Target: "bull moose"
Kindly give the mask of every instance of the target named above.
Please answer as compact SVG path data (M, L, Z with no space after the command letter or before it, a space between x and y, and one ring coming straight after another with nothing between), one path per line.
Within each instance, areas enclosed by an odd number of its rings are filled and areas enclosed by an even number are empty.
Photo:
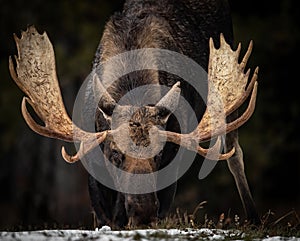
M252 41L243 59L239 63L240 43L236 51L232 50L233 44L233 32L229 4L224 0L126 0L122 12L115 13L106 24L102 38L95 54L89 83L86 87L87 93L100 92L100 97L94 115L95 132L85 130L72 122L64 107L56 74L54 50L50 41L45 33L41 34L32 26L22 33L21 39L15 36L18 53L14 60L10 57L9 64L11 76L16 83L27 96L22 100L22 113L26 122L32 130L44 136L81 144L76 155L70 156L62 147L62 155L65 160L72 163L82 159L94 149L100 147L104 154L99 161L105 166L110 163L126 173L135 174L150 174L169 166L181 146L188 152L194 152L209 159L226 160L236 183L248 220L255 223L260 222L245 176L242 151L238 141L237 129L247 121L254 112L257 89L257 80L258 68L255 69L249 82L250 70L244 71L252 49ZM176 182L160 190L143 193L130 193L119 191L103 184L90 174L88 182L91 202L100 224L119 228L147 224L166 216L172 203L176 190ZM188 57L207 71L207 78L200 83L207 92L206 100L186 81L179 76L156 69L147 69L131 72L119 77L108 86L106 80L109 75L114 75L119 69L130 64L130 59L123 58L118 66L108 66L109 71L97 73L97 69L115 56L131 50L144 50L158 49L169 50ZM152 90L154 96L157 92L161 95L157 102L138 106L121 103L120 100L133 90L146 85L167 86L169 91ZM174 114L181 101L180 97L184 98L192 108L198 121L197 125L183 130ZM217 86L219 97L222 101L227 122L223 125L218 122L219 114L207 110L217 108L211 86ZM154 146L162 139L166 140L164 146L153 155L147 155L138 148ZM129 186L133 183L107 170L116 187L122 179L122 185ZM159 56L151 55L145 50L142 61L156 63L160 61ZM121 118L112 126L112 116L115 112L120 116L129 112L129 118L123 123ZM28 103L45 125L40 124L34 120L27 109ZM239 108L249 98L248 108L241 114L237 113ZM209 149L199 145L214 138L215 142ZM137 155L132 155L127 149L133 146L137 149ZM188 122L189 116L182 110L182 119ZM148 180L154 187L157 181L154 176ZM212 150L217 151L218 155L206 156ZM122 146L117 145L116 134L122 141ZM223 142L225 134L225 148L221 148ZM123 136L125 129L128 137Z

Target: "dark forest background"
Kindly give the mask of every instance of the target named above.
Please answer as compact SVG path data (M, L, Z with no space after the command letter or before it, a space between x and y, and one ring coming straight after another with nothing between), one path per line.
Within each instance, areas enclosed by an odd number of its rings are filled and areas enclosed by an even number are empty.
M8 67L8 55L17 54L12 33L19 35L21 30L26 30L27 25L34 24L40 31L47 31L56 53L57 69L63 96L68 112L72 114L72 107L79 87L91 69L91 64L95 50L102 35L104 24L112 13L121 9L123 1L119 0L77 1L58 0L44 1L0 0L0 178L0 229L9 229L43 227L93 227L93 218L87 188L87 173L81 163L67 164L60 155L61 146L67 144L37 135L27 127L21 115L20 104L23 95L9 76ZM235 0L231 0L235 40L242 43L244 50L252 38L254 42L254 49L249 63L250 67L260 66L257 106L253 116L240 130L240 141L244 151L246 173L259 212L261 216L271 210L277 218L294 209L299 215L300 209L300 144L299 129L300 119L299 86L299 45L300 41L299 12L297 1L287 0L262 1L256 0L246 2ZM232 177L225 162L221 162L205 180L197 180L197 174L201 165L195 163L187 174L179 180L179 188L174 206L191 213L199 202L208 201L199 214L202 218L205 214L216 220L221 213L243 216L242 206ZM66 145L71 151L73 145Z

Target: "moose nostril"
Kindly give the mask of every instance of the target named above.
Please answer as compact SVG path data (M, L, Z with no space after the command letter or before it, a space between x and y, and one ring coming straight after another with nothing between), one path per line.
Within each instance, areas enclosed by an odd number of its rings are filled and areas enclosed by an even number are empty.
M131 127L139 127L142 125L138 122L130 122L129 125Z

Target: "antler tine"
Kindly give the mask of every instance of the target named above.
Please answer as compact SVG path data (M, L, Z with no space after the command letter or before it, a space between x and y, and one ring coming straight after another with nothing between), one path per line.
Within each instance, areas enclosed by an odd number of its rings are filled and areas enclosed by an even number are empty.
M235 52L236 52L237 56L236 62L237 60L238 62L238 58L241 50L241 43L239 43L237 48Z
M218 137L216 143L211 147L207 149L200 146L199 143L199 138L194 134L196 133L192 132L188 134L181 134L173 132L159 130L158 133L162 136L166 136L168 142L172 142L176 144L184 147L191 151L195 151L196 152L200 155L209 159L218 160L226 160L231 157L234 153L236 148L232 148L229 152L225 153L220 153L221 139L222 138ZM162 138L163 140L166 138Z
M249 84L245 92L246 92L246 94L248 97L251 91L254 87L255 83L257 83L257 82L259 67L257 66L254 71L253 75Z
M243 69L244 69L251 54L253 47L253 41L251 40L248 47L246 54L245 54L243 59L240 65L242 70Z
M90 151L96 147L103 142L106 138L109 132L110 131L104 131L95 134L94 138L90 138L87 140L80 143L80 146L78 151L75 155L71 156L72 155L67 154L64 147L62 147L61 152L62 156L66 162L71 163L77 162L77 161L81 159Z
M219 135L218 137L215 144L213 146L208 149L202 148L199 144L197 147L197 153L209 159L214 160L226 160L231 157L234 153L235 152L235 148L233 147L229 152L225 153L224 154L220 153L221 144L222 144L221 138Z
M32 102L28 97L23 97L21 108L22 114L26 122L31 129L37 133L44 136L52 138L60 139L65 141L72 142L73 140L72 130L70 129L71 125L68 125L64 126L65 130L57 131L56 132L46 126L46 127L40 125L35 122L29 113L26 106L26 102L28 102L35 110L35 106Z

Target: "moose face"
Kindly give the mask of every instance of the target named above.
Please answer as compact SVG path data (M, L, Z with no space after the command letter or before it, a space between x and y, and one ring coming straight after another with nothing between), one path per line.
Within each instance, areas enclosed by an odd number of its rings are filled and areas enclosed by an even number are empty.
M133 114L130 120L129 121L129 136L136 146L140 146L147 147L150 145L150 138L149 134L151 129L155 126L159 126L164 127L170 114L170 111L163 107L156 107L147 106L139 108L137 111L136 110Z

